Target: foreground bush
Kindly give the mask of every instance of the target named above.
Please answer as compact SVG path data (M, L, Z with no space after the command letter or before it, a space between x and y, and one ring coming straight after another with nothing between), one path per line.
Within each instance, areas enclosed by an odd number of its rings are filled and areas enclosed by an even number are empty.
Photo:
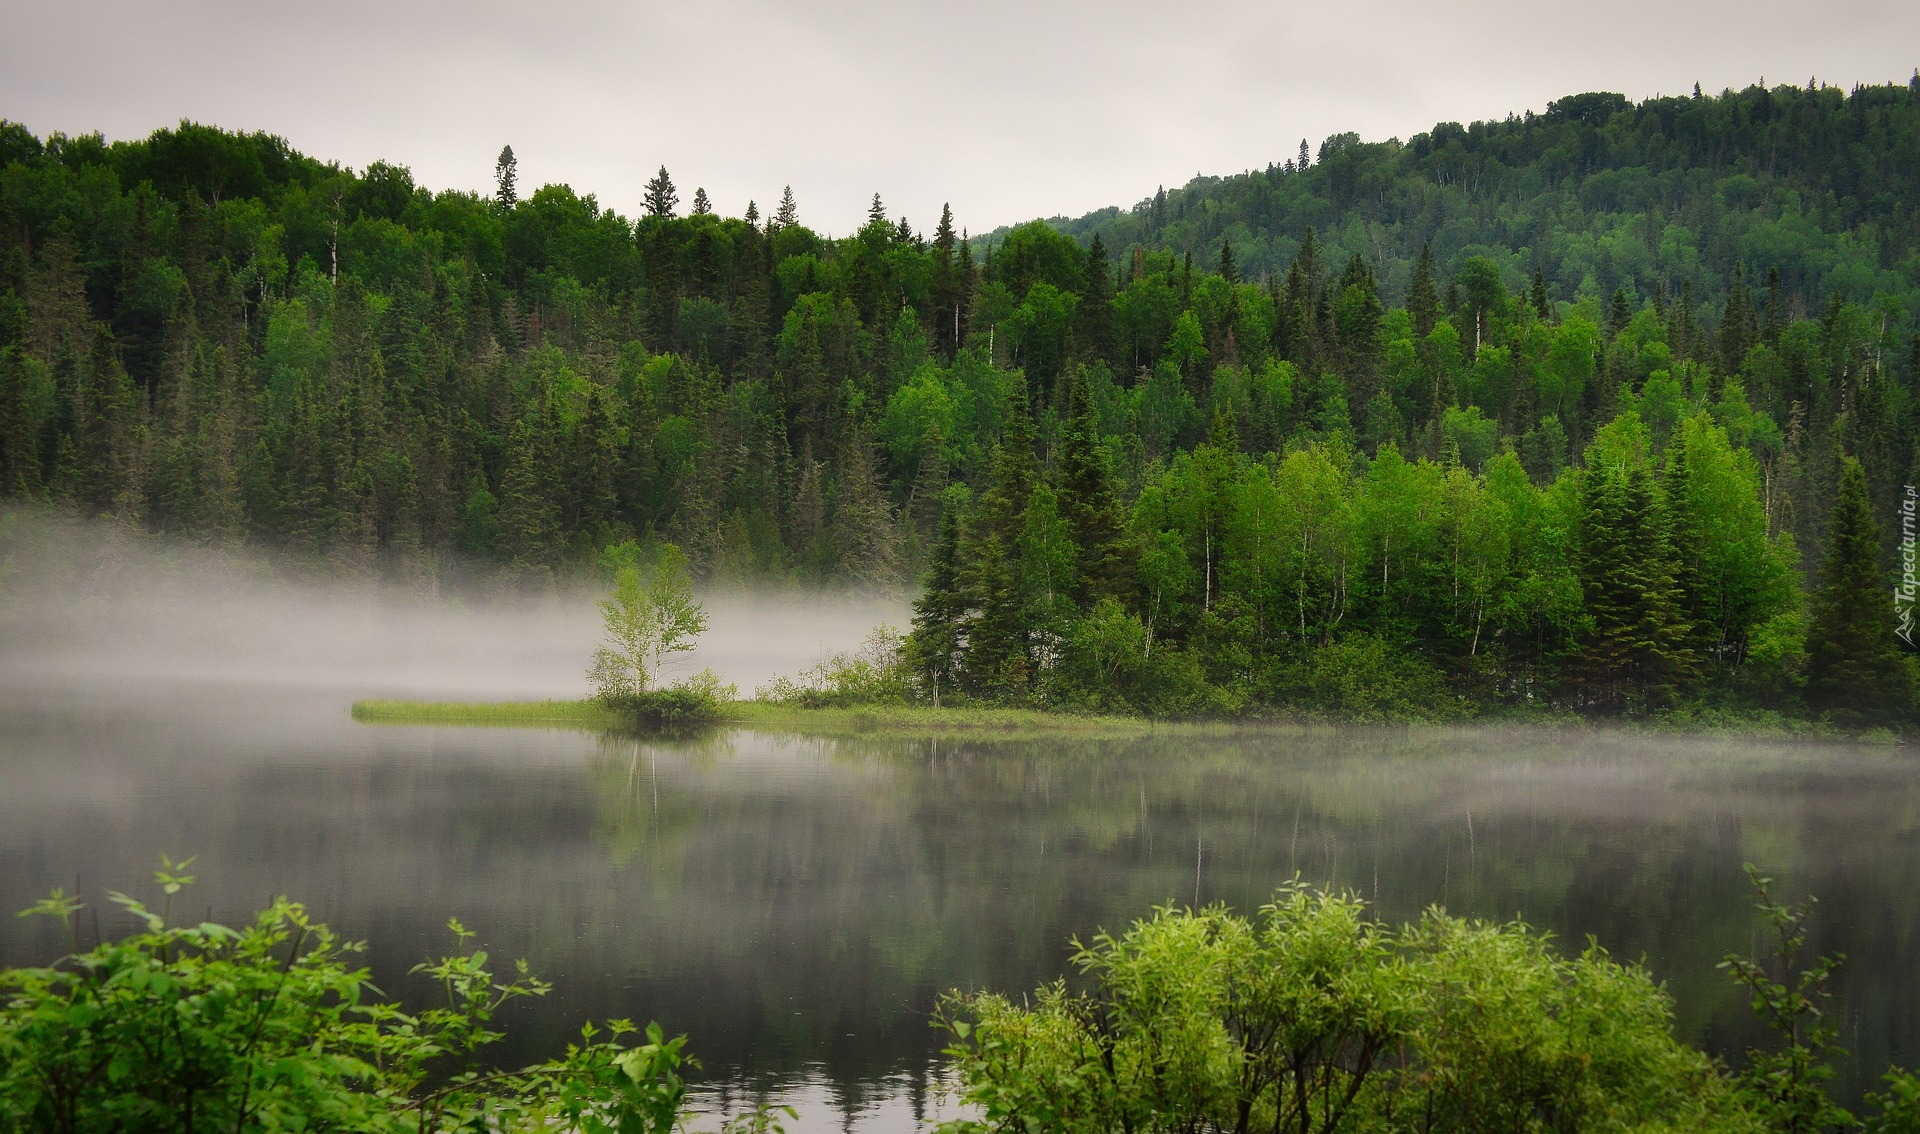
M646 728L673 731L698 728L717 723L737 693L737 686L722 681L711 669L706 669L683 681L660 688L598 697L599 702L628 716L637 724Z
M1196 912L1161 909L1120 936L1100 935L1074 958L1091 987L1079 992L1059 982L1020 1002L995 994L949 997L941 1020L956 1040L949 1050L966 1098L982 1116L960 1126L994 1130L1312 1132L1343 1130L1754 1130L1758 1123L1711 1061L1672 1037L1669 999L1641 968L1617 964L1595 945L1574 959L1560 956L1543 936L1521 925L1474 924L1435 913L1400 931L1373 921L1359 901L1291 885L1252 920L1217 907Z
M360 945L341 942L298 903L278 899L244 929L212 924L177 926L132 897L115 893L112 899L146 924L143 932L72 954L48 967L0 971L0 1132L117 1132L428 1131L531 1130L619 1134L670 1134L683 1117L682 1038L666 1039L654 1024L641 1036L624 1020L583 1031L559 1058L514 1071L494 1071L483 1063L484 1050L503 1036L489 1026L504 1003L549 991L520 961L510 978L497 978L458 922L450 923L461 951L413 970L431 976L445 992L445 1005L411 1013L374 988L356 960ZM80 903L58 892L29 912L58 918L71 934ZM157 876L169 899L192 879L171 867Z

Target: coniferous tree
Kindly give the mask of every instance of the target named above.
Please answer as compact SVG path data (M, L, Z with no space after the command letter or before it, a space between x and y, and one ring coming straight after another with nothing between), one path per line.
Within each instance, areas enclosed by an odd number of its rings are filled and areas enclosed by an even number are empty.
M1894 724L1911 715L1913 693L1907 664L1894 642L1892 592L1879 565L1880 533L1871 510L1864 473L1859 462L1848 456L1843 463L1821 574L1821 585L1813 597L1807 645L1808 667L1806 694L1809 705L1848 727Z
M1082 610L1089 610L1100 598L1130 599L1136 562L1123 511L1100 448L1099 422L1084 379L1071 382L1069 409L1057 460L1059 511L1066 521L1077 553L1073 597Z
M944 203L933 241L934 258L929 300L935 350L945 358L951 359L961 344L960 309L963 287L955 257L956 236L950 206Z
M895 540L895 530L884 487L880 482L871 442L862 431L855 430L843 443L837 470L832 536L839 569L837 580L859 589L876 590L892 586L898 578L898 551Z
M1229 283L1237 285L1240 281L1240 276L1234 258L1230 243L1227 239L1223 239L1220 247L1218 267L1218 274Z
M967 645L966 623L970 604L965 592L961 564L961 522L958 504L950 503L942 510L934 551L919 597L915 600L911 631L904 647L909 660L924 682L935 707L940 705L943 691L956 687Z
M517 203L516 181L517 177L517 161L510 145L503 147L496 162L496 201L503 209L512 209Z
M1695 659L1688 640L1691 629L1681 612L1667 522L1657 485L1644 461L1606 452L1581 471L1578 492L1578 526L1574 562L1591 625L1572 663L1583 702L1596 709L1637 715L1671 705L1683 695L1695 674Z
M691 207L691 215L700 216L708 215L712 213L711 203L703 187L697 187Z
M1554 318L1555 313L1543 272L1537 267L1534 272L1529 294L1529 301L1540 319L1550 321Z
M1440 297L1433 278L1430 244L1423 242L1409 288L1407 306L1412 322L1416 342L1424 343L1440 316Z
M875 192L869 207L868 224L884 224L888 220L880 193Z
M646 183L643 201L643 205L650 217L661 218L672 218L679 199L675 186L666 168L663 164L655 176Z
M749 203L742 217L749 226L753 226L757 225L760 217L756 202L750 199Z
M979 612L970 625L966 667L968 687L980 695L1024 696L1031 671L1029 660L1029 632L1021 589L1019 555L1026 511L1038 479L1034 428L1022 385L1013 383L1003 435L994 452L991 476L970 524L969 575L967 586Z
M771 223L777 229L789 228L798 224L796 203L790 186L784 186L780 203Z

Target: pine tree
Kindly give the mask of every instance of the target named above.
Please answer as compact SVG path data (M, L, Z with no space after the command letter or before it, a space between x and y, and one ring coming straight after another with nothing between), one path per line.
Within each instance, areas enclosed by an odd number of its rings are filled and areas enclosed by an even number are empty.
M790 186L785 186L783 190L781 201L771 223L775 229L784 229L797 225L797 209L795 200Z
M895 529L884 486L880 481L870 439L862 431L855 431L842 446L836 477L832 538L839 567L839 580L861 590L881 590L898 582L898 551L895 540Z
M1581 471L1578 494L1578 529L1573 566L1592 625L1572 663L1586 705L1603 710L1639 714L1670 705L1682 696L1695 674L1696 662L1688 640L1692 629L1680 611L1674 564L1661 497L1644 461L1616 463L1603 457Z
M1219 254L1218 273L1226 282L1237 285L1240 281L1240 276L1234 258L1229 240L1223 238Z
M504 209L511 209L517 204L516 178L517 174L517 162L510 145L503 147L498 157L496 165L496 201Z
M1844 457L1839 487L1832 513L1820 587L1813 598L1808 639L1807 703L1847 728L1892 724L1911 717L1913 696L1905 660L1894 643L1891 592L1879 564L1880 530L1872 515L1864 473L1858 460Z
M1547 285L1542 270L1535 268L1529 294L1529 300L1540 319L1552 322L1555 315L1554 307L1548 293Z
M692 202L691 213L697 216L708 215L712 213L712 207L709 199L703 187L696 187L696 191Z
M1440 298L1433 276L1430 243L1423 243L1409 288L1407 304L1417 342L1424 342L1439 318Z
M880 195L877 191L873 196L868 213L868 224L884 224L887 220L885 209Z
M1296 171L1305 171L1311 163L1311 157L1308 142L1303 138L1300 144L1296 164Z
M1071 381L1068 414L1057 460L1059 510L1068 523L1077 558L1073 598L1082 611L1088 610L1102 597L1129 601L1134 569L1134 555L1120 501L1114 489L1101 451L1098 418L1083 378Z
M1609 301L1607 320L1609 335L1616 335L1625 328L1632 315L1627 296L1623 286L1615 289Z
M968 589L980 610L970 627L965 669L970 689L982 696L1017 697L1024 694L1030 671L1028 655L1029 635L1020 583L1019 551L1026 510L1038 478L1034 428L1022 387L1016 382L1009 403L1003 436L994 451L991 477L970 526Z
M672 218L679 199L675 187L666 167L662 165L655 176L646 183L643 204L649 216L657 218Z
M1719 331L1719 348L1722 373L1726 375L1739 374L1747 353L1758 337L1757 322L1744 277L1744 269L1736 264L1733 283L1729 292Z
M951 359L961 344L960 309L962 298L962 282L955 259L956 236L950 206L944 204L933 240L934 260L929 299L935 350L944 357Z
M1110 359L1114 356L1114 335L1112 301L1114 292L1108 254L1100 233L1096 231L1092 237L1087 256L1088 286L1076 310L1080 326L1080 341L1093 359Z
M756 202L750 199L749 203L743 217L746 223L750 226L757 226L759 219L759 213Z
M966 623L969 605L960 564L961 540L960 508L951 502L942 512L934 552L920 596L915 601L911 631L905 645L905 653L925 684L936 707L940 705L943 691L956 686L966 648Z

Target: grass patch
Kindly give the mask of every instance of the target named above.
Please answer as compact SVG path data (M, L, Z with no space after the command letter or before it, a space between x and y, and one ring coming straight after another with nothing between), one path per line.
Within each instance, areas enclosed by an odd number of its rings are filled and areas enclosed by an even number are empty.
M1157 722L1135 717L1083 715L1031 709L892 705L816 708L752 701L733 701L721 708L720 726L823 735L864 735L877 733L904 736L990 735L1000 737L1052 735L1065 736L1136 736L1158 731L1212 729L1230 726ZM575 728L599 730L631 728L630 718L593 700L516 702L446 702L366 699L352 704L353 719L369 724Z
M399 700L364 700L353 703L351 711L353 719L362 723L405 725L468 725L481 726L601 729L620 727L627 723L623 715L592 700L505 702L446 702Z

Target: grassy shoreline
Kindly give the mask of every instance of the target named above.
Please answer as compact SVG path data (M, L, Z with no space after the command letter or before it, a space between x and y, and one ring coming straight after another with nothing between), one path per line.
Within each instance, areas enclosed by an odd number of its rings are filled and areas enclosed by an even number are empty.
M890 704L818 708L739 699L726 705L717 726L829 736L884 735L912 738L962 736L1002 738L1045 736L1092 738L1187 734L1326 732L1343 726L1335 722L1298 721L1275 717L1167 721L1129 716L1083 714L1053 710L969 706L960 707ZM613 732L631 727L629 718L592 700L475 702L370 699L352 703L352 719L366 724L552 728ZM1764 716L1749 719L1727 716L1627 722L1600 722L1553 715L1549 717L1493 717L1480 720L1359 725L1363 728L1429 727L1434 728L1510 727L1581 731L1603 730L1771 741L1843 741L1893 746L1903 742L1891 733L1846 734L1811 722Z
M1136 736L1155 732L1213 730L1236 727L1216 722L1164 722L1135 717L1082 715L1030 709L880 705L839 708L810 708L743 700L725 706L719 725L829 735L848 735L880 732L906 736L969 734L1013 735ZM593 701L449 702L379 699L356 701L351 708L353 720L370 724L567 728L605 730L627 727L626 717Z

